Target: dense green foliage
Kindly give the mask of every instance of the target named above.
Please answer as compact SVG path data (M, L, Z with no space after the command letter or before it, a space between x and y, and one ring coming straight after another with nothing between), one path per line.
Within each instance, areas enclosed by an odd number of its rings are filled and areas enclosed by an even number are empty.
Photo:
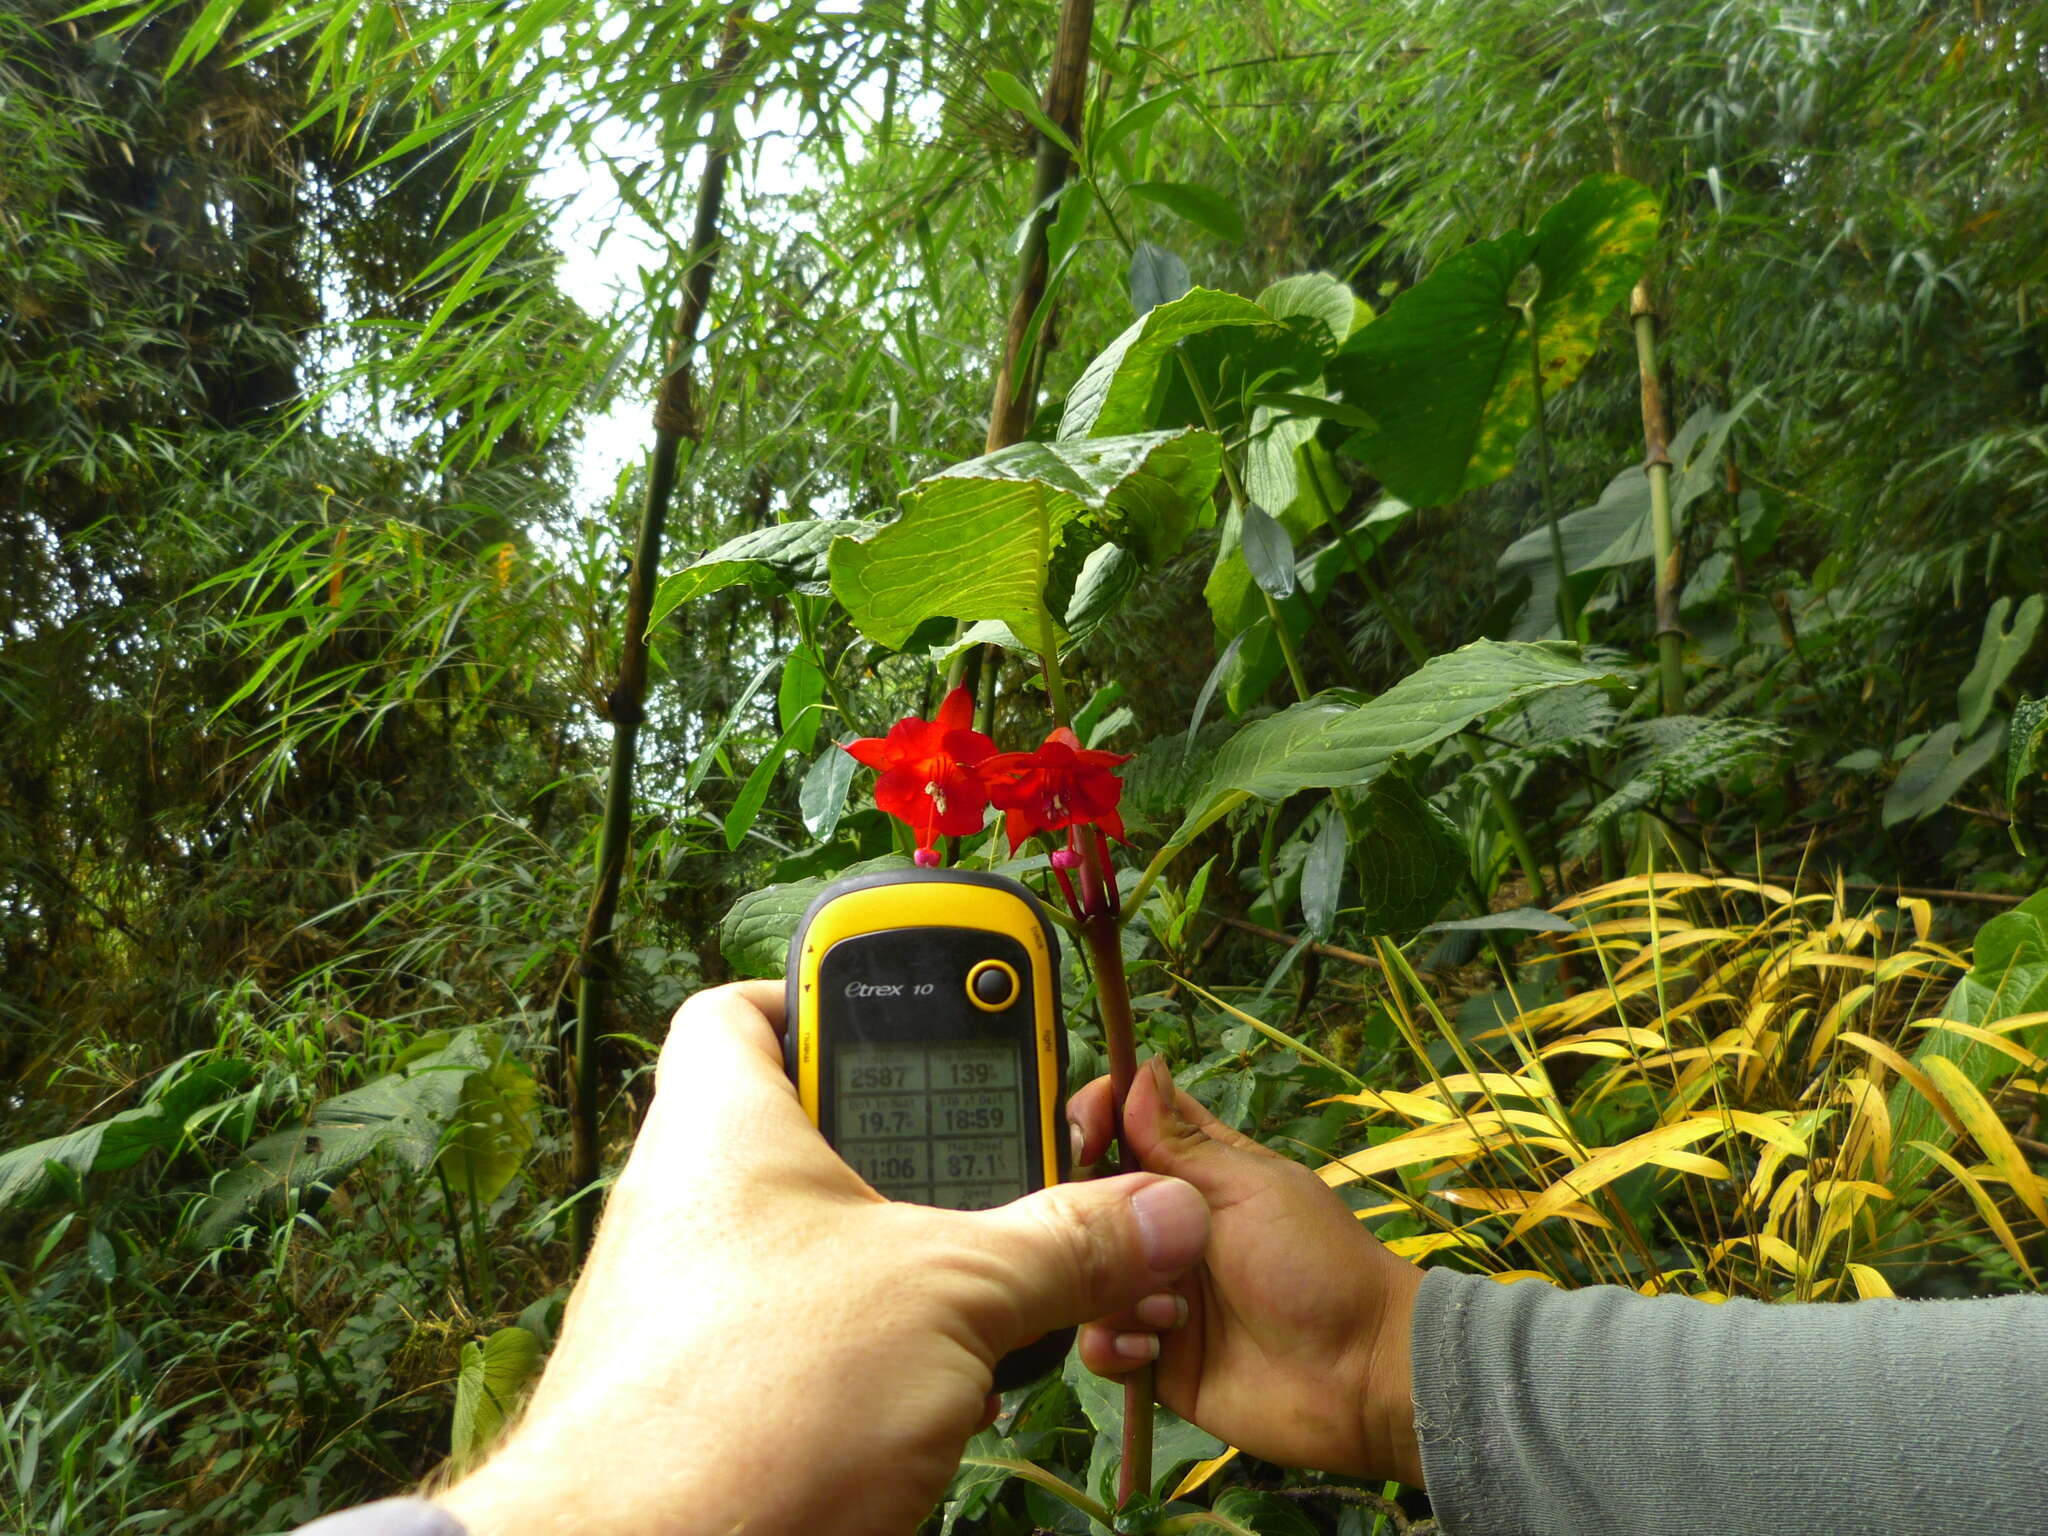
M39 1532L270 1530L410 1481L485 1440L571 1278L567 1026L602 795L640 472L597 495L577 466L584 427L656 390L706 143L743 138L693 384L701 429L671 514L599 1105L609 1155L630 1138L665 1013L695 985L770 968L808 880L908 849L834 744L936 703L957 627L1009 648L985 673L1000 737L1037 741L1052 705L1029 653L1056 649L1081 737L1129 753L1125 807L1144 874L1124 937L1141 1032L1224 1117L1313 1159L1387 1138L1355 1096L1457 1071L1503 1014L1549 1030L1567 993L1631 1029L1660 1023L1603 961L1555 944L1557 898L1674 862L1775 881L1934 889L1915 966L2044 882L2035 840L2048 391L2048 89L2040 4L1541 4L1494 0L1122 7L1099 14L1080 177L1054 209L1030 441L979 459L1028 195L1051 5L724 8L362 3L22 3L0 17L0 1286L0 1525ZM1932 1080L2018 1133L1937 1188L1875 1283L1932 1294L2024 1284L2048 1254L2019 1155L2039 1155L2039 1070L1964 1036ZM1484 1264L1596 1279L1813 1296L1826 1245L1778 1271L1708 1259L1695 1194L1661 1196L1636 1169L1611 1194L1627 1218L1682 1211L1668 1240L1613 1251L1488 1228ZM2039 1008L2031 907L1935 989L1769 991L1790 1020L1868 1007L1862 1033L1911 1057L1921 1014L1983 1026ZM1655 317L1682 582L1684 709L1658 690L1652 493L1628 300L1639 277ZM655 253L613 312L589 312L565 291L565 246L596 241L542 190L566 166ZM1110 1399L1085 1381L1019 1403L1005 1444L1101 1489ZM1558 1103L1597 1148L1674 1118L1689 1082L1662 1078ZM1085 1529L1040 1489L966 1479L947 1522ZM1272 1470L1235 1467L1234 1509L1258 1530L1297 1530ZM1411 1169L1388 1238L1421 1240L1456 1207ZM1794 919L1733 897L1728 966ZM1740 1086L1759 1114L1803 1114L1791 1066ZM1081 970L1069 978L1078 1070L1100 1060ZM1871 964L1897 930L1799 932ZM1219 1446L1169 1425L1159 1476ZM1824 1053L1789 1023L1765 1054L1814 1067ZM1307 1502L1324 1528L1365 1531L1356 1507Z

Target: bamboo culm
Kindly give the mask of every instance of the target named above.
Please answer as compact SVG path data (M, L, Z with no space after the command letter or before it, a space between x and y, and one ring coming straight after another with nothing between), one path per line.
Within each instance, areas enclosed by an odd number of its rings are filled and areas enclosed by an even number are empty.
M725 185L733 148L730 114L722 114L713 135L697 197L690 256L653 417L655 431L645 499L628 579L624 637L616 682L606 701L613 734L594 889L578 948L572 1158L574 1247L579 1261L588 1251L595 1227L600 1164L597 1053L614 972L614 919L630 849L632 796L638 732L644 716L648 658L647 627L658 579L665 525L683 460L682 446L702 441L695 396L694 356L714 274ZM729 18L710 90L722 91L744 61L750 47L737 10Z

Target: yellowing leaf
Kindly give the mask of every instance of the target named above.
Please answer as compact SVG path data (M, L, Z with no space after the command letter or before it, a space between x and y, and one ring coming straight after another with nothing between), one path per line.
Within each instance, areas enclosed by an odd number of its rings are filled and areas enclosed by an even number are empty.
M1489 1095L1535 1098L1546 1098L1552 1095L1547 1084L1531 1076L1492 1072L1451 1074L1435 1082L1419 1085L1415 1092L1419 1094L1451 1096L1473 1093L1484 1093Z
M2003 1215L1981 1182L1945 1150L1925 1141L1915 1140L1905 1143L1908 1147L1926 1154L1944 1167L1968 1193L1979 1213L2006 1251L2038 1290L2040 1283Z
M1908 1061L1889 1045L1857 1031L1845 1031L1840 1037L1842 1042L1854 1045L1893 1070L1916 1090L1941 1116L1959 1136L1968 1134L1957 1114L1921 1068Z
M1715 1243L1708 1249L1707 1261L1711 1263L1740 1248L1752 1248L1765 1260L1790 1274L1799 1275L1802 1267L1798 1252L1783 1239L1765 1234L1744 1234Z
M1416 1260L1453 1247L1485 1249L1487 1245L1483 1239L1463 1231L1431 1233L1389 1240L1384 1244L1388 1251L1399 1257Z
M2048 1062L2015 1042L2004 1038L2004 1032L2014 1026L2012 1021L2001 1021L1998 1025L1988 1028L1943 1018L1932 1018L1914 1021L1911 1027L1917 1030L1940 1029L1943 1033L1954 1034L1973 1040L2005 1055L2029 1070L2048 1070Z
M1542 1192L1512 1227L1508 1236L1513 1239L1575 1199L1584 1199L1615 1179L1651 1162L1658 1154L1674 1151L1721 1134L1724 1128L1713 1120L1694 1120L1675 1125L1658 1127L1598 1153Z
M1563 1288L1555 1278L1541 1271L1528 1269L1512 1269L1493 1273L1488 1277L1498 1283L1510 1284L1525 1280L1533 1280L1540 1281L1555 1288Z
M2048 1208L2035 1186L2035 1177L2012 1136L1978 1088L1955 1063L1942 1055L1924 1057L1925 1068L1991 1161L2003 1173L2028 1210L2043 1227L2048 1227Z
M1169 1496L1169 1502L1187 1497L1208 1482L1219 1471L1240 1454L1237 1448L1230 1448L1219 1456L1197 1463L1191 1467Z
M1455 1110L1433 1098L1426 1097L1419 1093L1396 1090L1368 1090L1353 1094L1336 1095L1313 1101L1312 1107L1341 1103L1402 1115L1416 1121L1428 1123L1441 1123L1455 1116Z
M1851 1263L1846 1266L1849 1276L1855 1284L1860 1297L1866 1299L1893 1298L1895 1293L1881 1272L1869 1265L1860 1263Z
M1714 1180L1730 1178L1730 1170L1724 1162L1704 1155L1681 1151L1667 1151L1654 1154L1647 1160L1654 1165Z
M1479 1187L1451 1188L1435 1189L1434 1194L1452 1204L1502 1214L1525 1211L1535 1197L1533 1192L1523 1190ZM1574 1202L1558 1209L1554 1214L1569 1220L1609 1230L1613 1224L1583 1203Z
M1785 1123L1783 1112L1764 1113L1735 1109L1724 1112L1735 1128L1796 1156L1805 1157L1809 1150L1807 1140Z

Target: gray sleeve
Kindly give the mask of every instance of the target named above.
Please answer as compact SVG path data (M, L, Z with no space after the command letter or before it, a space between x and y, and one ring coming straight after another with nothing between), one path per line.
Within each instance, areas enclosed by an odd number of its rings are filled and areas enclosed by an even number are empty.
M418 1498L393 1498L349 1509L323 1517L300 1528L293 1536L466 1536L464 1528L454 1517L433 1503Z
M1411 1337L1415 1424L1428 1491L1442 1529L1452 1536L1642 1536L1713 1531L1718 1536L1883 1536L1945 1530L2048 1534L2048 1296L2020 1296L1964 1301L1775 1305L1736 1300L1718 1306L1604 1286L1566 1292L1534 1280L1508 1284L1435 1268L1419 1288Z

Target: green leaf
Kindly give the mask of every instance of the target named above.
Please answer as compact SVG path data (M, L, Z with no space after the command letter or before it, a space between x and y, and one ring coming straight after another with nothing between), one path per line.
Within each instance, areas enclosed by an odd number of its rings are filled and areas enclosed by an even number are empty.
M1233 200L1211 189L1192 184L1156 181L1136 181L1128 184L1127 189L1132 196L1153 203L1198 226L1227 243L1241 245L1246 241L1246 234L1241 217Z
M1069 392L1058 434L1061 440L1142 432L1156 425L1161 401L1178 368L1173 349L1188 338L1223 328L1251 328L1253 336L1279 334L1280 329L1262 307L1238 295L1194 287L1178 297L1153 306L1095 357Z
M1428 924L1422 932L1544 932L1570 934L1576 931L1574 924L1544 909L1528 907L1518 907L1471 918L1442 921Z
M2048 746L2048 699L2022 698L2016 705L2009 724L2006 783L2006 795L2010 817L2010 830L2016 849L2024 855L2033 853L2029 830L2034 792L2048 771L2048 761L2044 761L2044 746Z
M1881 822L1886 829L1907 821L1918 821L1941 810L1978 773L1994 759L2007 738L2002 721L1959 748L1960 724L1951 722L1929 734L1909 758L1884 798Z
M1006 71L992 69L984 72L984 78L993 93L1002 103L1023 115L1040 133L1072 155L1078 157L1079 151L1069 136L1046 116L1038 98L1024 83Z
M735 850L756 821L786 758L798 749L795 744L799 737L814 737L817 729L817 707L813 704L777 741L765 754L750 774L725 819L723 835L727 850Z
M680 796L686 801L695 794L715 762L726 738L745 715L749 706L771 675L777 671L779 663L772 657L757 669L742 692L685 773Z
M1515 644L1481 640L1436 657L1380 695L1361 704L1325 694L1243 727L1221 748L1170 844L1180 848L1229 810L1251 797L1276 802L1302 789L1364 785L1400 757L1420 752L1495 712L1551 689L1589 684L1617 686L1625 674L1583 663L1576 647L1550 642Z
M728 911L720 927L721 953L738 974L751 977L780 977L784 972L789 942L806 908L832 879L882 870L913 867L905 857L893 854L851 864L831 876L767 886L742 896Z
M1630 466L1612 479L1594 505L1570 513L1558 520L1567 571L1575 575L1649 562L1654 554L1649 478L1641 464ZM1688 418L1673 439L1668 452L1673 464L1670 492L1674 530L1682 536L1689 507L1720 483L1720 455L1731 430L1761 392L1753 390L1727 412L1704 407ZM1558 621L1555 568L1547 525L1538 527L1514 541L1496 561L1504 590L1526 579L1529 591L1510 629L1509 639L1532 639L1556 632Z
M1255 302L1277 321L1284 323L1297 319L1306 322L1309 336L1328 354L1373 316L1372 311L1342 280L1327 272L1311 272L1280 279L1260 292Z
M211 1061L188 1067L189 1058L166 1070L153 1086L149 1102L65 1134L19 1147L0 1155L0 1216L37 1203L69 1187L82 1193L82 1180L89 1174L115 1172L134 1166L152 1150L172 1150L181 1142L190 1116L246 1084L254 1072L248 1063L237 1060Z
M1239 534L1241 551L1252 579L1261 590L1276 599L1286 599L1296 591L1295 553L1287 529L1255 503L1248 503L1242 509Z
M1333 806L1303 859L1300 877L1300 898L1306 930L1314 939L1327 939L1333 931L1345 868L1348 839L1344 816Z
M1532 313L1538 328L1546 397L1568 387L1590 357L1601 323L1639 276L1657 235L1658 202L1646 188L1621 176L1589 177L1544 215L1533 234L1518 231L1459 250L1392 304L1384 315L1349 338L1330 363L1328 376L1348 402L1373 416L1377 429L1355 435L1347 446L1394 494L1418 506L1441 504L1506 474L1535 415L1528 326ZM1528 310L1511 301L1518 277L1533 262L1538 286Z
M96 1226L88 1231L85 1249L87 1266L94 1279L104 1284L110 1284L118 1277L120 1266L118 1253L113 1242L104 1230Z
M1213 1513L1261 1536L1318 1536L1317 1527L1296 1501L1275 1494L1233 1486L1223 1492L1213 1504Z
M464 1078L452 1129L439 1154L439 1165L453 1187L487 1206L504 1190L525 1162L536 1136L538 1088L529 1071L509 1057Z
M1220 446L1213 433L1181 431L1052 443L1022 442L926 478L906 493L903 516L864 542L836 541L830 555L832 589L858 630L885 646L900 648L923 622L941 617L970 622L993 619L1040 648L1065 639L1045 604L1046 582L1055 556L1076 521L1156 562L1176 553L1209 508L1208 498L1220 471Z
M648 625L650 634L676 607L709 593L742 584L773 591L796 591L817 596L827 591L827 554L835 539L861 540L874 534L880 525L855 520L822 519L778 524L737 536L664 580L657 591Z
M2008 597L1997 598L1986 617L1975 662L1958 688L1959 733L1966 737L1974 736L1994 707L1996 692L2031 650L2044 613L2044 598L2037 592L2024 599L2009 628L2005 622L2012 605Z
M1175 89L1141 101L1127 109L1101 129L1093 148L1094 156L1099 159L1112 153L1124 140L1149 128L1168 110L1183 99L1184 91Z
M1067 607L1065 626L1077 640L1084 639L1117 610L1135 588L1142 573L1142 566L1137 556L1117 544L1105 542L1092 551L1084 562Z
M835 832L843 810L857 762L840 744L829 745L807 771L799 790L799 810L805 827L818 842L828 842Z
M198 1211L197 1237L204 1244L215 1245L260 1205L269 1208L331 1186L374 1152L386 1150L418 1174L434 1166L443 1131L457 1115L467 1077L489 1063L475 1030L465 1029L413 1057L393 1072L316 1105L305 1123L270 1135L249 1148L246 1161L219 1177Z
M453 1468L459 1472L473 1466L492 1445L517 1407L520 1399L538 1373L542 1354L538 1339L529 1330L515 1325L497 1330L480 1343L471 1340L461 1347L450 1445Z
M1455 823L1400 774L1387 774L1374 781L1348 809L1351 842L1360 872L1361 921L1367 934L1400 935L1412 933L1435 917L1460 886L1469 859L1463 837Z
M1180 299L1191 289L1189 273L1184 261L1175 253L1149 241L1140 241L1133 252L1128 273L1128 288L1134 311L1141 319L1158 305Z
M786 658L778 686L778 722L791 749L806 755L812 750L822 718L822 704L826 689L826 679L821 665L808 644L799 644Z

